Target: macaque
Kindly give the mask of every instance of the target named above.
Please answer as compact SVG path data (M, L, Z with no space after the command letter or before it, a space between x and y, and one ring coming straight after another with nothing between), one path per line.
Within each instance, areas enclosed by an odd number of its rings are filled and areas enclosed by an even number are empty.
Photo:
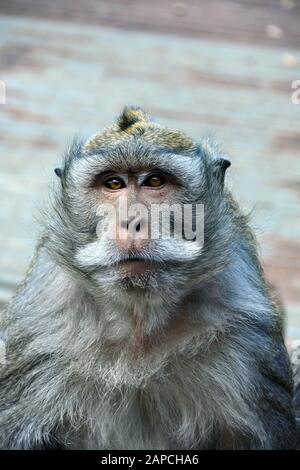
M292 378L290 362L284 344L280 319L272 300L257 253L257 243L247 221L226 186L225 175L230 163L210 140L195 141L182 132L157 124L140 108L126 107L115 123L85 141L75 140L66 153L60 167L55 169L51 202L41 218L41 234L32 263L21 286L1 317L0 337L5 345L6 361L0 367L0 448L10 449L288 449L295 447L295 422L292 403ZM169 207L169 234L165 222ZM163 208L156 219L154 211Z

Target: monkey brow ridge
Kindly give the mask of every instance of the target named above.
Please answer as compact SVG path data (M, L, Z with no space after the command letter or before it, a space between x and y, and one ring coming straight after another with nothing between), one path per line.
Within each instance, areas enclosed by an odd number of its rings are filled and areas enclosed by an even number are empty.
M85 145L85 150L89 153L113 143L120 143L133 138L141 137L148 143L176 150L191 150L196 148L196 143L190 138L182 132L178 130L161 126L153 122L151 119L142 109L133 107L126 107L113 125L97 133L89 139Z

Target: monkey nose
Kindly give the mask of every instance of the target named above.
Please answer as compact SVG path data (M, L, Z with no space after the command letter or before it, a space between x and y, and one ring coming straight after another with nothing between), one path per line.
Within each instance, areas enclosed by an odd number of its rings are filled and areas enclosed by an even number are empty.
M148 229L147 225L143 219L139 218L133 218L130 220L126 220L121 222L116 232L116 240L117 246L123 250L141 249L147 244L148 234Z

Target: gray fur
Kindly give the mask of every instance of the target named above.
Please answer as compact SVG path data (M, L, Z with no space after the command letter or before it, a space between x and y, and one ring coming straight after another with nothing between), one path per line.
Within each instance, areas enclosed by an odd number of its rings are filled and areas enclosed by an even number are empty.
M200 142L196 149L179 153L150 144L141 135L120 143L113 143L107 148L87 153L77 140L67 153L53 191L51 208L43 215L43 232L32 264L23 283L1 319L1 338L6 344L7 364L0 367L0 447L14 449L46 448L97 449L284 449L294 447L294 419L291 401L292 383L290 368L276 311L270 297L257 256L255 240L243 216L223 183L224 174L216 174L216 156L214 148L209 142ZM92 179L101 169L121 166L129 168L162 168L175 174L180 183L173 197L174 202L205 203L205 239L203 251L191 258L185 256L185 248L174 239L168 242L154 241L145 250L145 255L167 261L156 272L121 279L114 263L120 255L112 241L103 246L102 266L97 257L85 261L84 250L97 241L95 229L97 223L95 200L91 186Z
M292 361L294 377L294 406L296 419L297 435L297 449L300 449L300 346L299 346L293 351L292 356Z

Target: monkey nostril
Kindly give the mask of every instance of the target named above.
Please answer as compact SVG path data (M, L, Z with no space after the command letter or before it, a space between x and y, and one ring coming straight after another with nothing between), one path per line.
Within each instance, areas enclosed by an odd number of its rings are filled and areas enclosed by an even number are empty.
M134 232L140 232L141 228L141 224L140 222L136 223L133 221L125 221L127 222L123 222L121 226L129 232L129 231Z

